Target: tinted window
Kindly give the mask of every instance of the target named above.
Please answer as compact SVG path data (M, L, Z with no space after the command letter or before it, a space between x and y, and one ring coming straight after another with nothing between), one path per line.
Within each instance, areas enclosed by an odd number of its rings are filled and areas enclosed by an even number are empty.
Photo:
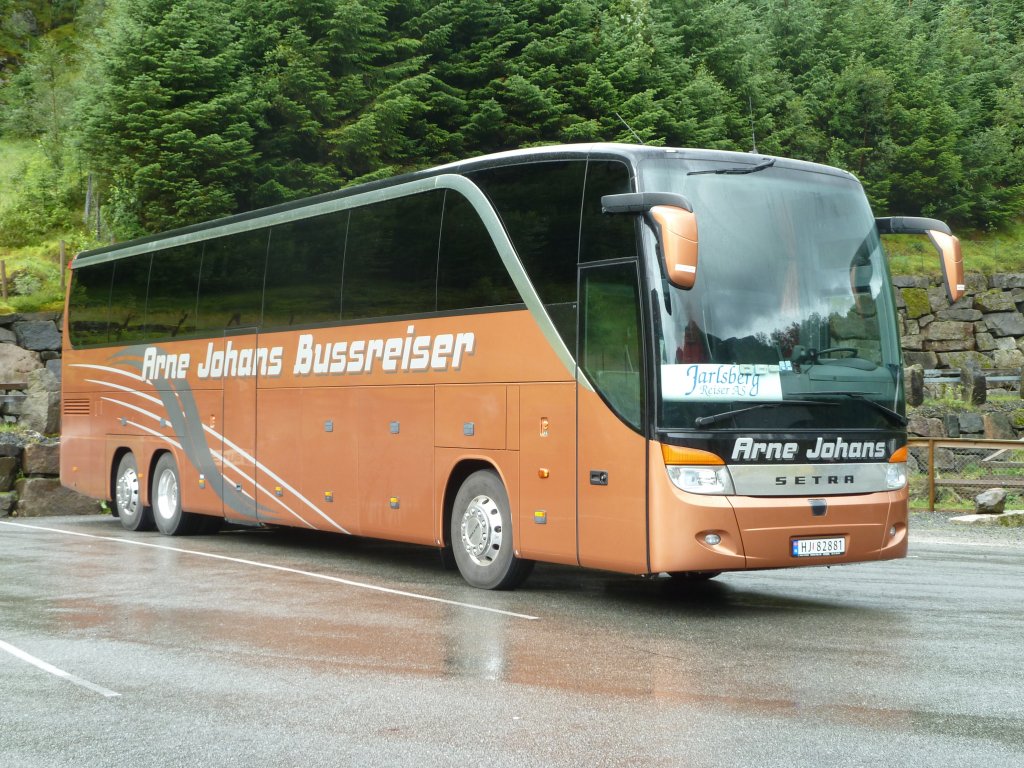
M147 332L154 339L193 335L195 328L197 289L203 250L201 242L163 250L153 254L146 316Z
M276 226L271 231L262 323L264 327L280 327L336 321L341 318L341 290L343 261L346 243L349 211L335 213Z
M73 269L72 284L69 302L69 334L72 343L75 347L106 343L108 339L109 306L114 262L107 262Z
M109 322L109 337L112 342L123 343L142 340L146 337L145 330L146 302L151 260L151 254L144 254L125 258L115 261L111 296Z
M216 334L227 330L257 326L260 319L269 229L262 229L205 241L200 276L197 315L197 332Z
M441 233L438 263L437 310L448 310L516 304L522 301L499 255L490 235L473 206L460 194L450 190L446 197Z
M636 428L640 428L643 411L644 397L640 307L637 268L633 262L581 269L581 321L579 363L597 389L620 417Z
M436 310L436 280L439 237L444 191L432 191L427 193L386 201L352 210L344 265L342 318L355 319L432 312Z
M580 216L586 166L585 160L533 163L485 170L468 174L488 195L499 214L528 275L552 320L570 349L575 349L575 328L576 271L578 252Z
M636 227L639 217L635 215L610 215L602 213L600 198L604 195L628 193L632 191L628 166L618 161L591 161L588 165L580 231L580 263L608 259L635 258L637 253L636 238Z

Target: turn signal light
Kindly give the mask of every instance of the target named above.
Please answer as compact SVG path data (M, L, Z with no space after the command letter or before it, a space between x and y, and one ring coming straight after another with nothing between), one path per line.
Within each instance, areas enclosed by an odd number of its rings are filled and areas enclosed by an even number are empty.
M903 446L895 451L892 455L889 460L890 463L906 463L908 456L907 446Z
M709 452L686 447L663 444L661 446L664 461L666 465L709 466L723 466L726 462L719 456Z

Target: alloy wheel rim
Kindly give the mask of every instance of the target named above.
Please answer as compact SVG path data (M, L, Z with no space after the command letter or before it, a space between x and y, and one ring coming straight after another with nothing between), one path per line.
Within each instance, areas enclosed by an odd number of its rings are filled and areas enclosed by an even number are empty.
M116 497L118 512L129 517L134 516L139 508L139 481L137 473L134 468L129 468L118 478L116 490Z
M488 566L493 562L500 552L503 538L500 509L491 497L484 495L478 495L471 500L463 512L460 527L460 535L464 551L477 566Z
M178 501L178 484L174 472L166 469L160 476L157 484L156 507L158 513L163 519L168 520L172 519L177 509Z

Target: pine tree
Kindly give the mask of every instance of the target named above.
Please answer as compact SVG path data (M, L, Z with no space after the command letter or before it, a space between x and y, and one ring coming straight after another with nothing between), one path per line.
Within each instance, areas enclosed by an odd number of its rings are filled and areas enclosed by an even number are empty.
M162 229L224 215L248 206L256 156L252 143L253 132L252 89L241 64L238 28L230 22L228 0L125 0L117 8L110 25L100 68L102 80L83 109L83 144L95 169L107 178L119 236Z
M239 31L239 58L252 88L251 109L255 113L253 147L258 156L251 182L251 205L261 206L326 191L340 186L341 178L331 159L326 133L336 125L339 99L337 79L332 69L331 25L336 3L326 0L246 0L232 4L232 18Z

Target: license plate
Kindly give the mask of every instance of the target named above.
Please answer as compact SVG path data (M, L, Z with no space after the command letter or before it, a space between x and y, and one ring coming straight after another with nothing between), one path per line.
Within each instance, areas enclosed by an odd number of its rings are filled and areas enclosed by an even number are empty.
M800 539L792 539L792 557L822 557L844 555L846 550L846 542L845 537L830 537L826 538Z

